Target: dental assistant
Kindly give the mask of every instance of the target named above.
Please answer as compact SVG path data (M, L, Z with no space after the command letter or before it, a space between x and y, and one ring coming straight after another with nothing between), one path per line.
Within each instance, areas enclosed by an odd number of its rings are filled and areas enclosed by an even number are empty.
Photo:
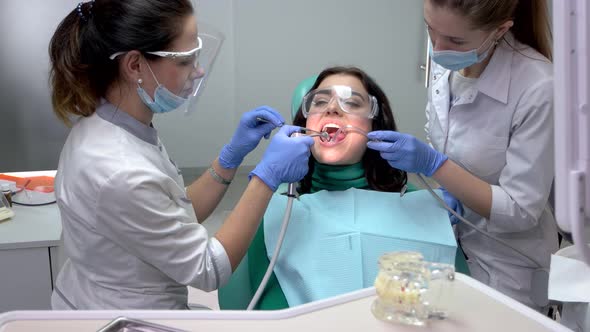
M52 309L187 309L187 284L208 292L224 285L243 257L257 229L273 192L280 183L298 181L307 173L312 137L288 137L299 127L283 126L271 141L261 161L250 174L251 179L242 197L217 233L211 239L201 223L211 214L222 198L243 158L257 146L262 137L267 137L275 127L284 125L284 119L270 107L261 107L244 114L233 137L207 171L186 188L181 173L167 153L152 122L155 115L183 108L196 93L205 72L199 61L199 52L208 46L199 37L193 8L189 0L98 0L79 4L60 23L50 43L52 100L55 114L67 124L74 123L60 156L55 184L56 196L62 219L64 246L68 259L59 273L52 297Z
M386 141L368 143L368 147L379 151L392 167L432 177L447 190L445 201L464 207L463 216L478 227L509 243L540 262L541 268L512 250L482 235L459 221L455 227L457 238L466 255L471 275L480 281L538 310L542 309L544 302L536 300L548 285L534 285L535 276L541 269L548 269L551 254L557 250L557 230L548 200L554 176L553 153L553 80L551 58L551 43L546 1L500 0L424 0L424 17L431 43L432 69L430 74L431 84L428 93L426 133L430 146L409 135L383 131L369 133L370 138Z

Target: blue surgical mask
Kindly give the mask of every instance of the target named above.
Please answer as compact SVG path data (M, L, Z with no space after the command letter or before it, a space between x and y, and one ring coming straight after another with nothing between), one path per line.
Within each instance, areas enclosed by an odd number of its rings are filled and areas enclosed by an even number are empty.
M429 37L429 50L430 56L434 62L445 68L453 71L457 71L483 61L487 57L491 47L481 54L478 55L478 51L481 46L485 45L489 38L478 48L463 52L450 50L440 51L434 51Z
M177 109L189 100L179 96L171 92L161 84L158 81L148 63L148 67L158 85L154 92L154 99L150 98L146 91L138 84L137 92L140 98L144 103L145 105L149 107L152 112L157 113L166 113Z

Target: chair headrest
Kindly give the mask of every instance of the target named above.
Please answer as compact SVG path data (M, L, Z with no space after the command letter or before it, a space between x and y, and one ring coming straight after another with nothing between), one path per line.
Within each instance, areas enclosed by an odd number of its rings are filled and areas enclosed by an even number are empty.
M293 93L291 107L291 120L294 120L296 114L298 110L301 105L303 97L309 92L311 88L314 84L317 79L318 75L314 75L305 79L301 82L299 84L295 89Z

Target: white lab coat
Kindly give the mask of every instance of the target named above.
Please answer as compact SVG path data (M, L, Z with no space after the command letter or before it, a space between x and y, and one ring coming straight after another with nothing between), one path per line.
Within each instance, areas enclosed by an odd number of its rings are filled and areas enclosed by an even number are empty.
M191 202L187 197L180 172L168 156L154 128L141 123L105 100L94 115L79 120L72 129L62 151L55 183L57 200L62 220L64 245L68 258L58 276L52 299L53 309L187 309L187 284L205 290L213 290L227 282L231 273L231 266L223 246L214 238L209 239L206 229L198 223Z
M435 148L476 176L492 185L492 203L490 219L485 219L466 207L464 216L478 227L500 238L535 258L548 268L550 263L550 254L557 250L557 228L548 203L548 198L554 176L553 111L553 85L552 64L536 51L515 41L509 33L506 39L518 52L503 41L499 43L489 63L473 88L467 90L451 108L449 104L449 71L433 63L426 113L428 121L425 127L429 143ZM535 265L510 249L481 235L466 225L459 223L456 230L459 241L468 259L468 263L472 276L498 290L528 305L535 307L530 299L531 291L531 275Z

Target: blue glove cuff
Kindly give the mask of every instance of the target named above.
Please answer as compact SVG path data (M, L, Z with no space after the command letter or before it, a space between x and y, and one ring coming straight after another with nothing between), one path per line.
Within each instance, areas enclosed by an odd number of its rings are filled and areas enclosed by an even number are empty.
M457 201L457 206L455 210L456 213L462 217L463 217L464 213L464 209L462 203L459 201ZM461 222L459 218L452 214L449 215L450 219L451 225L455 225Z
M433 166L429 171L428 173L424 173L426 176L431 177L444 163L444 162L448 160L448 157L444 154L437 151L434 155L434 159L432 164Z
M232 150L231 146L227 143L222 149L219 155L218 161L221 166L226 169L234 169L240 166L244 158L243 156L236 156L236 155Z
M256 176L259 178L274 192L278 189L278 187L281 183L282 182L275 179L270 175L273 174L273 173L265 169L265 167L258 164L249 174L249 180L251 180L252 176ZM269 175L270 178L268 178L263 175Z

